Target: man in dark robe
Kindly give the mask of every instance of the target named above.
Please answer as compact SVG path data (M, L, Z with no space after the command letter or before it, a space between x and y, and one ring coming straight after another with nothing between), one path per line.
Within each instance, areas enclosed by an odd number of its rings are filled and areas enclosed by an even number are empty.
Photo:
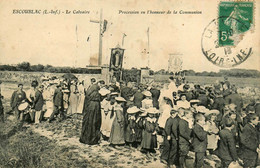
M123 97L127 102L134 94L134 92L131 86L131 84L129 81L127 85L128 86L122 87L121 92L121 97Z
M99 92L100 88L104 83L104 81L100 81L96 84L93 84L87 91L85 97L87 97L88 102L85 101L84 103L83 112L84 117L83 115L82 129L81 136L79 141L82 143L90 145L94 145L99 143L100 138L101 118L101 106L100 102L101 100L101 96Z
M158 110L159 108L159 101L158 100L160 96L160 90L154 87L153 86L150 90L150 91L152 94L152 99L153 107L157 108Z
M138 89L134 95L134 97L133 101L135 106L139 108L143 107L142 106L142 100L143 100L145 96L141 93L141 89L139 87Z

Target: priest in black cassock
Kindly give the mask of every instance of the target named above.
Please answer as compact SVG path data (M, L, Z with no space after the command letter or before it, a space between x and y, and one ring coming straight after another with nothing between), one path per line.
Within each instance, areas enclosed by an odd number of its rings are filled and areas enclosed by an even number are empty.
M94 84L90 87L88 89L86 92L85 99L84 103L83 114L82 130L80 140L80 142L85 144L92 145L98 144L100 139L101 118L101 103L100 105L101 97L99 91L101 86L104 84L104 81L100 81L96 84Z

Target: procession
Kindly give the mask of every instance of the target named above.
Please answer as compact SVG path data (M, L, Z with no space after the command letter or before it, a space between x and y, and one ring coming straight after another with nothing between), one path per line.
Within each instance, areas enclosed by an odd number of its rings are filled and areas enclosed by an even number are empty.
M186 167L186 160L189 152L194 152L195 156L194 167L203 167L205 158L210 155L217 156L221 161L221 167L228 167L233 164L236 166L241 165L244 167L256 167L258 158L259 146L259 109L260 105L259 98L255 99L250 99L250 103L245 104L240 94L238 94L235 84L230 83L226 76L223 81L217 81L215 84L202 86L192 83L188 83L183 77L178 77L170 76L167 83L158 83L144 84L132 82L116 81L116 79L107 84L102 80L98 80L94 78L88 79L90 84L86 87L83 81L79 81L76 77L71 74L71 76L64 76L60 79L56 77L42 78L41 81L33 80L31 83L30 89L25 92L23 89L23 84L19 83L16 91L12 94L10 103L16 123L24 123L28 125L38 125L44 122L49 122L49 124L56 124L52 121L62 122L73 115L82 115L83 118L79 142L88 145L97 145L106 140L112 147L119 150L127 146L131 148L135 148L145 155L152 157L160 155L160 162L170 167Z
M259 33L259 9L260 1L248 0L230 1L191 1L185 0L159 1L125 1L115 2L110 0L73 2L69 3L58 0L48 2L15 0L13 2L1 1L0 21L0 168L74 168L78 167L85 168L244 168L260 168L260 80Z

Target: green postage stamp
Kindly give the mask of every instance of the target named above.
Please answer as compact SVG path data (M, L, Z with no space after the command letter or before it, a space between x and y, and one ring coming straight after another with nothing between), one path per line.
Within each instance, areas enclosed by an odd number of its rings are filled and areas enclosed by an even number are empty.
M202 51L208 60L214 64L220 67L230 68L238 65L244 62L253 52L252 43L253 32L254 26L254 2L249 0L245 1L238 0L233 1L221 1L218 6L217 18L213 19L206 27L203 32L201 42Z
M219 27L219 45L222 46L232 46L236 45L239 41L235 41L240 39L235 37L239 36L248 30L252 27L253 21L253 9L254 5L253 2L243 2L237 1L233 2L227 1L229 2L220 2L219 9L219 17L223 17L222 18L219 22L218 29Z

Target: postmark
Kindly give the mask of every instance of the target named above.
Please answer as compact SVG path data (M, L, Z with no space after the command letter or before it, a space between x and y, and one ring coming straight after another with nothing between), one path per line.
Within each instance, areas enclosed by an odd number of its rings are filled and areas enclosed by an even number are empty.
M253 53L252 43L251 45L248 40L252 35L253 23L253 2L229 2L221 2L219 5L219 17L211 21L204 30L202 36L201 44L203 53L209 61L218 66L228 68L233 67L242 63Z

